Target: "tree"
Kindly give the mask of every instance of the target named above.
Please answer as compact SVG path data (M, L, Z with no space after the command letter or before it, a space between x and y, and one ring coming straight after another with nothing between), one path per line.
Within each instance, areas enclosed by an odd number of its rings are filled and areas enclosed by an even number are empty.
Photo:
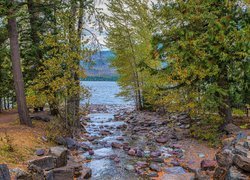
M8 11L8 29L10 41L11 58L12 62L12 69L14 81L15 90L16 94L18 109L19 116L20 120L20 123L28 126L32 126L32 123L28 113L28 109L27 108L25 95L24 88L24 84L23 77L21 69L20 55L18 39L17 23L16 22L14 6L14 0L11 0L11 7Z
M158 92L164 93L163 101L175 110L181 109L194 115L211 115L216 112L223 118L226 124L232 122L232 109L234 102L233 93L237 82L242 82L243 78L241 74L245 67L249 67L249 43L245 43L249 41L249 18L248 7L244 2L235 0L225 1L196 0L194 1L167 1L161 1L158 9L160 34L157 43L162 44L166 62L168 66L165 70L158 73L158 77L165 73L165 82L163 80ZM246 87L247 83L243 83L242 86Z
M145 107L145 103L144 94L146 93L144 90L145 82L149 77L147 72L142 70L143 64L154 66L154 62L151 59L151 53L152 49L151 42L153 36L152 28L153 24L152 19L150 16L150 10L148 5L149 1L142 1L120 0L116 1L110 0L108 6L108 8L112 15L106 15L107 28L108 34L107 44L110 49L115 53L115 57L112 62L113 65L117 70L120 75L118 82L122 89L121 95L134 99L137 110L141 110Z

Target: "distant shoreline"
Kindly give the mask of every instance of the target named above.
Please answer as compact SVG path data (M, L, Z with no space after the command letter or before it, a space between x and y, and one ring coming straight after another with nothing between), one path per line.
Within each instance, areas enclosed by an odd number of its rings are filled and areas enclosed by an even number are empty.
M95 76L90 76L88 77L80 80L83 81L117 81L118 80L118 76L103 77Z

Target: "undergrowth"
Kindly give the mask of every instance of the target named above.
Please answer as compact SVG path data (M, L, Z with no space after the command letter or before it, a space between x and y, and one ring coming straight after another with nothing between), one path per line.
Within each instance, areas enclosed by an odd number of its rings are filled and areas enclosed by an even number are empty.
M191 129L191 134L193 137L203 141L207 141L209 146L215 147L219 146L221 142L220 140L222 133L219 129L219 127L223 124L223 120L218 116L214 115L211 115L210 117L204 118L198 122L192 124Z

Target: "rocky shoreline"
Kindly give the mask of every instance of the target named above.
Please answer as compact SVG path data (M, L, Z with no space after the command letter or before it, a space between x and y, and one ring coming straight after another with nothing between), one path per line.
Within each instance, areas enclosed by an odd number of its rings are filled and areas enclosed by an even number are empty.
M249 179L250 157L250 139L249 132L236 132L223 141L223 148L219 150L208 147L206 144L198 142L190 137L190 127L191 119L185 114L172 114L162 115L155 112L137 112L128 107L106 106L99 105L90 107L90 116L81 119L81 124L86 130L81 132L80 138L76 140L68 137L59 137L55 140L59 146L52 147L48 150L40 149L36 151L37 158L28 162L28 171L26 172L20 169L10 169L11 175L18 179L40 179L53 180L90 179L111 179L139 179L169 179L178 180L195 179L199 180L214 179L222 180L241 179L245 180ZM0 165L0 179L9 180L10 176L9 171L6 165Z

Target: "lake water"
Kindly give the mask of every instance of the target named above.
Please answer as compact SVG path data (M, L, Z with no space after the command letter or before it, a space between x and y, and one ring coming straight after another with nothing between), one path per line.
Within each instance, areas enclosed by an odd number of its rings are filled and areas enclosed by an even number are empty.
M121 97L117 97L116 95L120 92L120 88L117 83L118 82L108 81L82 81L81 83L82 85L90 88L92 96L91 95L90 102L91 104L95 104L112 105L128 105L132 103L127 101L126 101Z

